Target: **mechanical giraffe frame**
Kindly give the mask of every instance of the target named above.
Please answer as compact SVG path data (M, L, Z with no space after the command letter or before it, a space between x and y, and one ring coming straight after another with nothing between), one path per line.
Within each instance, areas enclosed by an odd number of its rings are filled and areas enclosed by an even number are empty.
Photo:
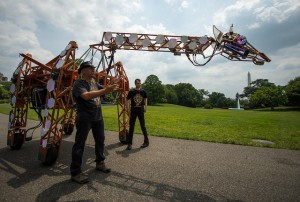
M121 61L115 63L114 56L116 50L129 50L159 52L170 52L176 55L180 55L185 54L190 62L196 66L204 66L216 55L220 55L232 61L250 61L257 65L262 65L266 62L272 61L265 54L257 50L247 41L246 37L234 32L231 27L229 32L224 34L213 25L214 37L202 36L188 36L153 34L145 34L114 32L104 32L100 43L90 45L89 49L78 59L75 53L78 47L75 41L71 41L61 53L47 63L43 64L36 60L29 54L20 54L23 58L12 77L10 114L9 118L7 140L7 145L14 149L20 149L24 142L32 139L32 135L29 135L29 131L41 127L40 133L39 150L38 158L45 165L50 165L55 162L58 156L61 144L63 134L70 134L73 132L76 115L75 103L72 98L72 90L73 82L78 79L77 69L83 61L91 61L97 68L95 74L95 80L104 86L113 82L114 78L119 78L119 89L116 94L116 101L118 112L118 126L120 142L125 143L128 132L129 122L129 115L126 105L126 99L129 89L129 82ZM27 116L29 107L37 112L40 122L36 127L27 128ZM199 63L197 59L198 55L202 58L203 62Z

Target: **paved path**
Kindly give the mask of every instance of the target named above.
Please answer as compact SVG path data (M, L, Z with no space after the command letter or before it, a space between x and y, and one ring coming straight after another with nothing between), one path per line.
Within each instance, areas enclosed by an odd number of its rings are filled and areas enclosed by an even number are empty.
M70 181L69 171L71 147L74 141L74 135L64 137L59 158L53 166L48 167L42 166L38 159L39 128L34 134L33 140L24 144L20 150L16 151L10 150L6 145L7 121L9 117L0 113L0 201L300 201L300 151L253 147L164 138L151 136L150 140L151 146L145 149L139 149L143 139L141 135L135 135L132 151L125 150L126 146L119 143L118 137L115 132L106 132L106 153L108 166L112 168L112 172L108 174L100 173L94 170L94 148L91 134L88 139L84 155L84 164L83 169L90 175L90 182L84 185L80 185ZM36 124L36 122L30 121L28 125Z

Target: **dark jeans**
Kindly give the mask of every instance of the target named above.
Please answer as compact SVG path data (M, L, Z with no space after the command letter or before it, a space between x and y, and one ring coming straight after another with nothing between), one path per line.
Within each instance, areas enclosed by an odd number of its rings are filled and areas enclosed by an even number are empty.
M104 142L105 138L104 133L104 123L102 119L98 121L91 122L87 121L78 121L76 124L76 128L77 130L75 138L75 142L72 149L72 160L70 168L71 175L73 176L79 174L81 171L82 159L86 140L90 129L92 129L92 133L95 141L95 153L96 157L95 162L99 162L105 160L104 151Z
M127 142L128 144L132 144L133 135L136 119L138 117L140 124L140 126L144 136L144 143L149 143L147 132L145 125L145 123L144 112L142 108L138 108L140 109L132 109L130 115L130 124L128 137Z

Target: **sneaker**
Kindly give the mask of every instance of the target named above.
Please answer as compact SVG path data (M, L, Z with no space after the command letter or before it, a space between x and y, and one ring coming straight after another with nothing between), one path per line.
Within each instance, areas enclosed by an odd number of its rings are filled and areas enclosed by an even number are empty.
M132 145L130 144L129 143L126 149L129 150L133 149L132 148Z
M105 163L103 162L105 161L102 161L96 164L96 170L106 173L112 172L111 171L111 169L106 167Z
M140 148L144 148L149 146L149 143L143 143Z
M80 184L83 184L89 182L89 180L87 174L80 172L80 173L74 176L71 176L71 180Z

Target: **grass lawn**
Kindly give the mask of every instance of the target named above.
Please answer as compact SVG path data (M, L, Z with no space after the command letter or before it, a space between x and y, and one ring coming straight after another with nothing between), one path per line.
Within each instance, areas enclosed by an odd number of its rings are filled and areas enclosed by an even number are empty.
M273 111L267 110L237 110L215 109L190 108L181 106L165 104L154 106L148 106L148 110L145 115L146 119L146 125L149 135L166 137L184 139L204 141L245 145L260 146L278 148L282 148L300 150L300 110L290 110L278 109ZM117 114L117 107L111 105L103 106L103 113L106 130L114 131L118 131ZM2 104L0 107L0 113L8 114L9 104ZM253 141L253 139L268 140L275 144L266 144ZM28 119L38 119L33 111L28 114ZM135 133L141 134L141 130L137 119Z

